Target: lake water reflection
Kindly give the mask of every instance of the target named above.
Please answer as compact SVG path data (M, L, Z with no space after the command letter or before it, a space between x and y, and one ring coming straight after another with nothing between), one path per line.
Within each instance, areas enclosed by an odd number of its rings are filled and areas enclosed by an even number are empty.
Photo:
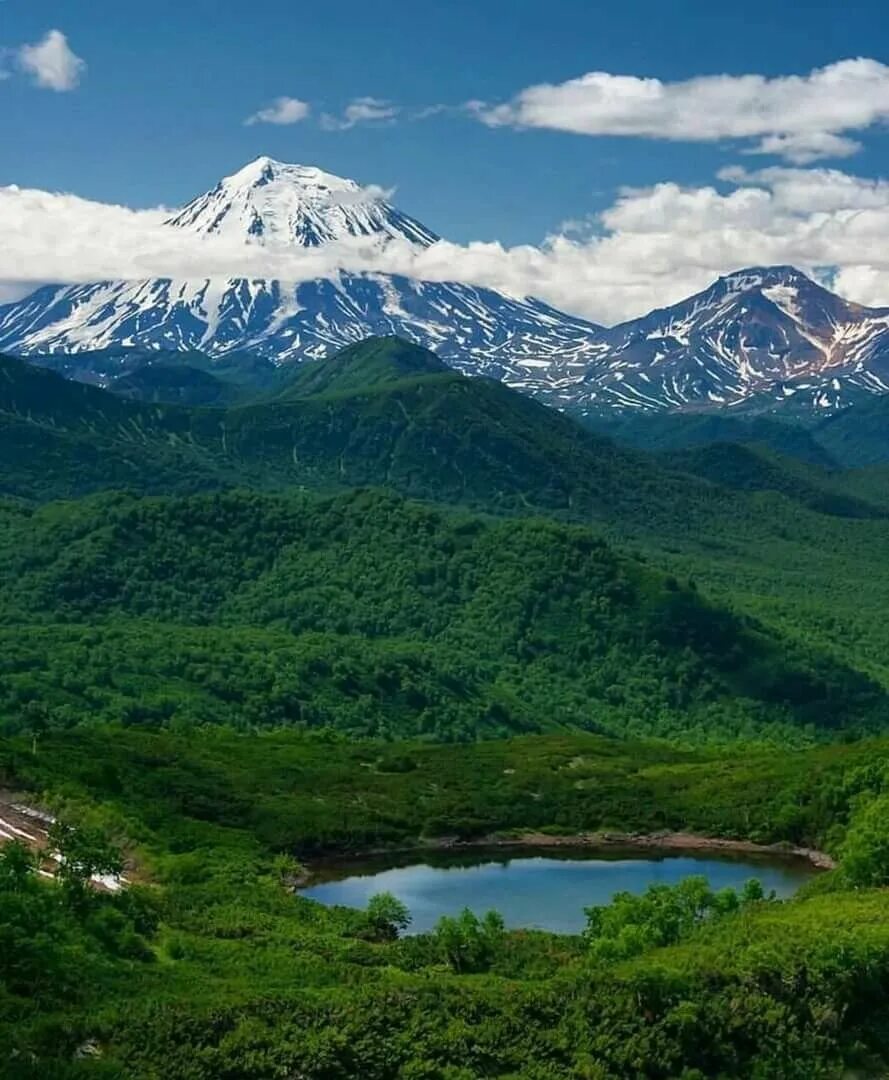
M584 907L608 903L616 891L642 892L651 884L675 884L689 875L705 875L712 888L740 887L752 877L760 880L767 894L773 890L780 899L790 896L817 871L802 859L704 853L633 851L603 853L587 849L513 850L508 854L498 851L413 856L396 861L380 858L322 866L312 885L302 890L302 894L325 904L363 908L374 893L391 892L407 905L413 917L409 932L418 933L431 929L442 915L455 915L466 906L479 915L493 908L500 912L509 928L532 928L575 934L585 926Z

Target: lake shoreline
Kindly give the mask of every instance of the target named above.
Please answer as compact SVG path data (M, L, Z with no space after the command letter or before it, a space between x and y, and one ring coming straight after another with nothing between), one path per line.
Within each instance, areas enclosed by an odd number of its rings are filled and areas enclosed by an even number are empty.
M704 851L793 857L806 860L818 869L828 870L836 868L837 863L830 855L817 849L795 846L782 842L766 845L748 841L707 837L692 833L663 831L654 833L617 833L607 832L552 835L540 832L530 832L511 837L487 837L476 841L436 842L422 845L440 849L470 847L571 847L607 850L614 848L695 852Z
M704 852L746 854L802 859L821 871L837 868L837 862L828 854L817 849L792 845L785 842L762 844L751 841L708 837L693 833L665 831L648 833L600 832L572 834L553 834L535 831L508 834L490 834L479 838L441 837L420 839L412 843L323 856L318 862L323 865L389 855L421 854L425 851L470 851L474 849L579 849L609 851L617 850L658 852ZM310 865L291 882L295 888L301 889L313 883L316 873Z

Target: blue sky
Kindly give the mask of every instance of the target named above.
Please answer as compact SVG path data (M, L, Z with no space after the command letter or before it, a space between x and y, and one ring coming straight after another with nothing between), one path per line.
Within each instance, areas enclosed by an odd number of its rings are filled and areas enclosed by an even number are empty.
M889 23L881 3L808 1L803 6L754 0L741 4L631 0L605 6L584 0L452 0L421 4L413 0L348 0L312 5L293 0L155 0L151 5L109 0L0 0L0 300L22 295L38 282L123 277L237 273L242 252L201 251L182 251L147 208L181 205L261 154L320 167L395 192L394 202L455 244L405 264L401 272L464 280L543 300L598 321L615 321L681 298L740 266L791 262L862 303L889 306ZM338 261L339 269L386 269Z
M360 180L396 188L400 206L454 240L499 239L506 243L538 242L564 220L580 218L612 203L616 188L671 180L685 185L711 182L718 169L739 159L731 144L679 142L488 127L460 114L325 132L314 119L290 126L244 125L243 119L281 95L310 102L315 112L340 110L353 98L369 96L416 108L479 99L497 103L538 82L558 83L594 70L673 80L719 73L801 74L850 56L889 60L889 23L880 4L807 2L802 15L792 5L756 0L743 4L639 2L599 5L583 0L459 0L421 4L399 0L340 0L332 5L269 0L252 7L241 0L160 0L148 5L114 0L0 0L0 45L12 50L58 27L89 67L75 93L42 92L19 74L0 83L0 183L76 192L84 197L139 206L179 204L260 153L316 165ZM889 139L871 132L853 163L857 175L889 173Z

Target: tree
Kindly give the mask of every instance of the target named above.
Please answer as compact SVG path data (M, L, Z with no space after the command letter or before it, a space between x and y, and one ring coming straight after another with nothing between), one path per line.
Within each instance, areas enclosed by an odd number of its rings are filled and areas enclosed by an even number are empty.
M880 795L869 800L854 816L843 846L841 864L843 877L854 886L862 887L881 886L889 883L889 806L889 795Z
M740 898L741 903L745 904L757 902L765 899L765 895L762 884L758 879L749 879L743 886Z
M411 921L411 916L406 905L390 892L383 892L374 895L369 899L366 914L367 921L375 939L382 941L394 940L407 928Z
M33 876L37 868L37 860L35 854L26 844L19 840L14 840L0 847L0 887L3 891L18 892L27 888L33 880Z
M287 853L280 853L273 858L272 868L275 875L284 886L291 889L296 888L306 875L306 868L303 863L294 856Z
M4 992L35 1000L46 994L56 999L69 993L83 973L82 944L68 908L60 900L59 890L38 878L38 857L23 843L14 841L0 847L0 998Z
M502 944L505 934L504 921L497 911L488 911L481 920L469 908L465 908L458 917L443 916L438 922L434 931L435 939L444 960L456 973L479 972L489 968Z
M730 914L744 905L764 900L762 885L755 878L747 882L740 895L730 888L714 893L703 876L690 876L674 886L652 885L641 896L625 892L614 895L611 905L586 908L587 926L584 932L593 960L608 962L635 956L651 948L673 944L683 939L705 919Z
M48 836L51 848L59 858L57 875L60 882L71 898L83 897L92 879L98 876L119 876L123 869L123 861L119 850L111 844L101 831L87 827L74 827L57 821L51 826Z

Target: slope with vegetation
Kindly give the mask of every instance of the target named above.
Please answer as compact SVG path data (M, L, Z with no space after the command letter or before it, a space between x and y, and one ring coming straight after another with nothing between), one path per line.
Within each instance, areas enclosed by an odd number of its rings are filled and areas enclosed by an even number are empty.
M889 397L879 394L824 420L818 427L816 433L818 440L837 462L847 467L856 467L889 464Z
M830 656L835 666L855 669L889 687L889 638L882 613L889 598L882 569L889 554L889 506L880 474L846 474L781 458L759 446L737 444L677 452L658 460L585 432L571 420L486 380L470 380L445 369L431 353L395 339L376 339L356 345L332 360L306 364L283 386L253 404L231 409L194 409L124 401L94 387L71 383L15 360L0 360L0 484L7 495L32 502L121 487L136 493L183 493L241 488L343 490L358 484L381 484L412 496L474 507L483 512L526 516L541 512L593 524L622 549L629 543L669 575L694 580L717 605L764 624L775 637ZM780 425L752 421L759 435Z
M145 401L195 405L226 404L255 397L258 393L267 393L280 383L280 369L269 359L239 349L214 358L198 350L172 350L123 346L69 353L59 352L29 354L27 363L52 370L68 379L103 387L123 396Z
M248 406L226 409L199 409L129 402L96 387L75 383L12 358L0 358L0 461L4 465L0 493L31 499L74 496L104 488L154 492L188 490L241 483L264 487L307 486L325 488L381 483L412 495L504 509L544 508L607 516L617 504L641 516L641 501L669 482L652 475L647 461L583 430L573 422L493 382L468 379L446 369L430 353L392 338L363 343L339 359L309 365L282 392Z
M754 444L767 447L776 453L824 467L830 467L836 464L809 428L763 416L741 416L727 412L694 414L661 412L655 413L584 417L583 422L594 431L610 436L622 444L654 452L683 450L723 443Z
M592 430L611 437L623 445L656 452L704 447L719 442L753 444L767 447L775 453L829 469L852 469L889 463L889 395L867 393L857 402L827 416L796 417L782 413L777 416L757 416L724 411L713 413L664 413L582 417L582 422Z
M531 738L458 747L337 742L286 733L208 738L103 729L0 742L3 783L40 791L83 832L87 858L104 834L122 844L143 883L113 896L39 882L20 848L0 854L4 947L0 952L0 1043L9 1077L123 1077L213 1080L223 1076L393 1079L398 1076L524 1078L833 1077L848 1069L876 1076L888 1050L881 1009L889 979L886 891L875 887L889 880L881 813L887 788L884 742L828 747L793 756L682 751L586 736ZM698 880L590 911L584 937L505 931L497 917L444 919L433 933L402 939L403 909L382 897L365 911L322 907L289 892L298 855L451 833L470 838L494 829L541 828L644 829L682 825L714 834L822 843L839 854L841 866L792 902L768 902L749 887L742 897L712 893Z
M565 727L716 739L763 736L801 744L839 729L876 730L885 722L886 698L876 683L806 646L784 640L707 602L692 587L616 551L586 528L538 519L500 520L444 512L371 491L326 498L232 493L184 498L109 495L32 510L11 506L0 517L1 700L7 729L38 723L47 728L107 720L146 724L332 727L355 734L418 735L450 739Z

